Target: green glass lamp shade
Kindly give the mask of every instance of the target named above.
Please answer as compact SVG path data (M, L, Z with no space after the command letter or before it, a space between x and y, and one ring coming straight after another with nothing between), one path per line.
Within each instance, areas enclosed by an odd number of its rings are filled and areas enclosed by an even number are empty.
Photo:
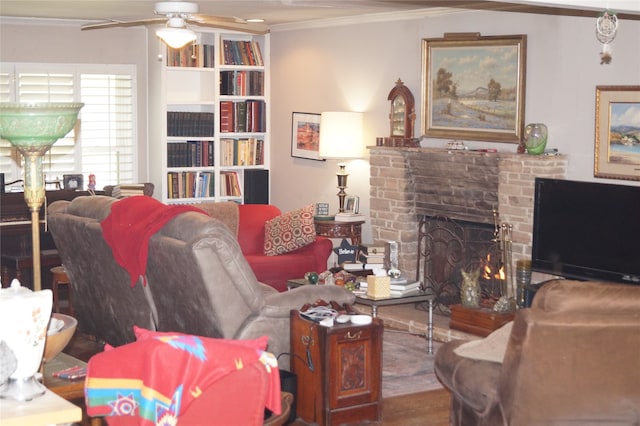
M24 158L24 198L31 212L32 236L33 286L36 291L41 290L39 210L44 202L45 195L44 180L42 169L42 160L44 155L57 140L67 135L75 125L79 111L85 105L81 103L0 103L0 137L7 140L20 151Z
M7 140L14 146L18 148L22 154L32 153L37 154L43 154L59 139L63 137L72 130L77 120L77 116L84 103L36 103L32 104L22 103L0 103L0 137Z

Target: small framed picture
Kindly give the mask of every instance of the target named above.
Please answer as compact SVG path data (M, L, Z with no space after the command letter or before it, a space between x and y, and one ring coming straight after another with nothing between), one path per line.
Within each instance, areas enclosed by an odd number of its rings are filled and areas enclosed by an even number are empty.
M316 203L316 215L319 216L328 216L329 214L329 203Z
M358 214L359 212L359 197L355 196L347 196L345 200L345 213Z
M301 158L313 160L324 161L319 155L320 114L314 113L293 112L292 119L292 131L291 156Z
M83 174L63 174L63 186L65 190L83 190Z

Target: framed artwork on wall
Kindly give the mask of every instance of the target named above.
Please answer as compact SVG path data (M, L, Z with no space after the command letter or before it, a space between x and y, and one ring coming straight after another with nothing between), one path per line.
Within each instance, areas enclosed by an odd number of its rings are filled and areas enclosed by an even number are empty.
M443 38L422 39L422 132L425 137L519 143L522 137L525 100L526 46L526 35L482 36L478 33L446 33Z
M319 155L319 143L320 121L321 115L314 113L293 112L292 117L292 129L291 156L301 158L313 160L324 161Z
M594 177L630 180L640 180L640 86L596 86L596 95L595 136Z

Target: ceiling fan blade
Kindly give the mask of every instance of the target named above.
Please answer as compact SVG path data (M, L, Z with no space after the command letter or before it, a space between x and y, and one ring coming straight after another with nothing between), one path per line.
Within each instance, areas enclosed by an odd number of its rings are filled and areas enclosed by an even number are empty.
M245 24L248 22L241 18L236 17L232 16L218 16L202 14L190 14L187 18L187 20L205 24L228 23L241 24Z
M80 30L86 30L107 28L114 27L124 27L137 26L141 25L163 23L167 21L166 16L161 18L154 18L138 20L130 21L110 20L108 21L82 25Z
M270 32L267 26L263 24L254 23L248 24L238 24L230 23L212 22L208 23L193 21L188 21L195 25L200 26L214 28L222 30L235 31L252 34L258 35L262 35L266 34Z

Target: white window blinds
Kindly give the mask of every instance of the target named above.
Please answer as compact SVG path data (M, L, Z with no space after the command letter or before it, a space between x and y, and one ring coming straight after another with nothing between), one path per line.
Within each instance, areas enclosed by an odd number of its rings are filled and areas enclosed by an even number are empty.
M86 104L80 112L78 126L64 138L57 141L46 155L44 163L45 180L50 181L61 179L64 174L84 174L85 188L89 174L95 174L98 188L111 184L134 182L135 171L135 66L102 66L99 72L89 65L74 65L14 64L11 70L3 69L0 75L0 102L82 102ZM15 152L7 141L2 141L0 147L0 171L9 175L4 179L8 181L21 178L21 156Z

